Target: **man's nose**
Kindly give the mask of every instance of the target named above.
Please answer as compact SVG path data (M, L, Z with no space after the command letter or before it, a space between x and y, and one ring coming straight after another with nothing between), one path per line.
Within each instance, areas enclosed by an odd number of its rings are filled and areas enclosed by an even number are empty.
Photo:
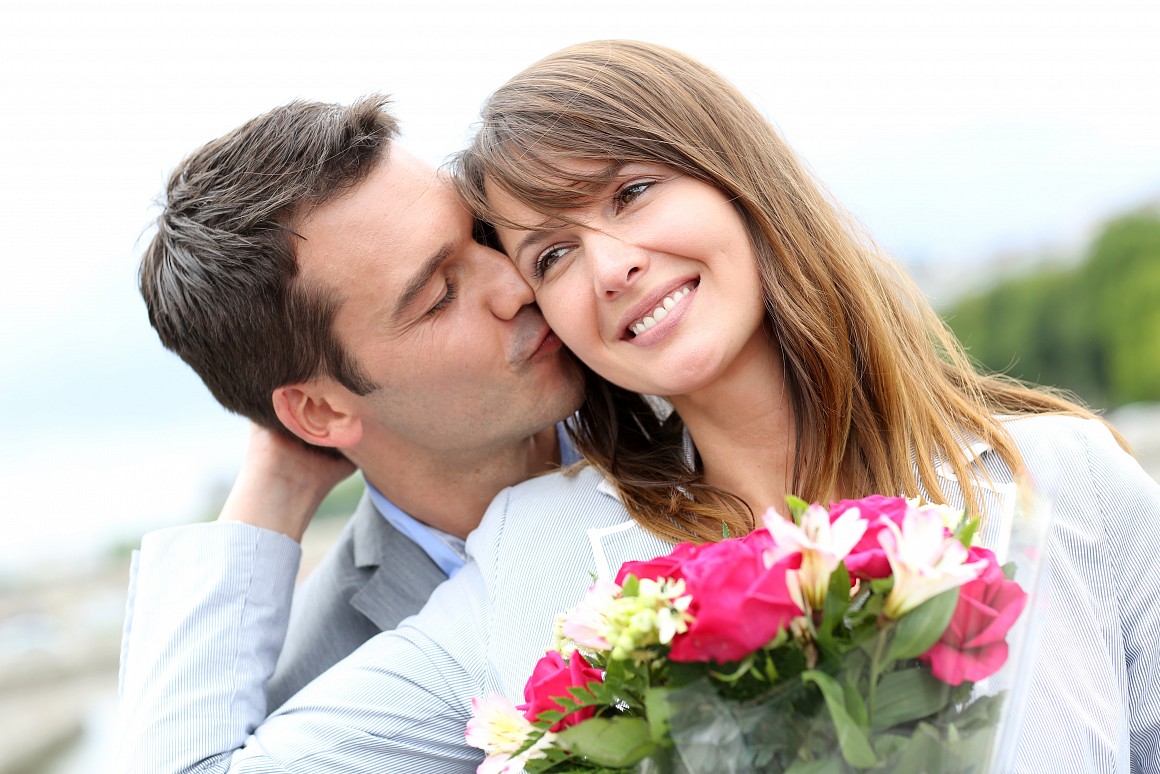
M638 246L615 235L594 232L588 235L584 247L591 263L596 291L600 297L611 298L628 288L641 276L648 271L649 261L647 252Z
M490 254L485 269L489 277L488 300L493 313L499 318L505 320L512 320L523 307L533 304L535 300L534 292L513 263L506 255L486 247L480 246L480 250L485 250Z

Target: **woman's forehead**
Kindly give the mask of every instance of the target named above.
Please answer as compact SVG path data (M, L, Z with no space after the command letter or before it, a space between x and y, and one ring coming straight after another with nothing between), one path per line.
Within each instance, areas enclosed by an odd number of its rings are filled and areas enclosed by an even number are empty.
M514 163L488 172L483 179L488 218L498 225L518 226L526 230L542 230L568 220L562 213L587 206L600 195L621 176L628 163L619 161L563 158L553 161L549 167L542 162L528 161L524 169Z

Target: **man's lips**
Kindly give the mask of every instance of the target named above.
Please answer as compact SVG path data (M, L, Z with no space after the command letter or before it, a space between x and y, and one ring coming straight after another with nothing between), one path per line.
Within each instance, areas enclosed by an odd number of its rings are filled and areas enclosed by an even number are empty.
M539 326L522 331L518 334L512 348L513 356L510 362L517 363L527 362L556 351L562 347L562 342L546 323L541 322Z
M545 334L541 339L539 344L533 352L530 359L534 359L540 356L554 352L558 350L562 347L562 343L558 336L548 327Z

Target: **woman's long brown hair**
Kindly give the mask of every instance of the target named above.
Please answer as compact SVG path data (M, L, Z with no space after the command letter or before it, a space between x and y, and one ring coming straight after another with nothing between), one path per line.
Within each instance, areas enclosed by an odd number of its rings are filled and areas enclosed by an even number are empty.
M735 87L695 60L664 47L633 41L597 41L567 48L541 60L500 88L485 105L476 138L455 161L456 180L465 199L482 219L500 223L487 194L499 189L533 210L558 219L587 202L608 180L607 174L576 175L576 161L595 161L609 169L627 162L661 163L712 185L732 197L748 228L763 282L769 328L782 354L797 429L792 478L793 494L822 503L840 494L852 498L878 493L946 499L934 467L941 460L964 482L979 475L959 451L965 440L989 443L1013 470L1021 469L1020 454L998 416L1054 413L1091 417L1092 413L1060 392L978 372L926 299L826 193L764 117ZM711 541L752 531L755 517L737 497L706 484L683 458L679 416L662 420L646 400L587 371L587 394L573 437L586 458L616 484L627 508L641 525L665 539ZM980 505L971 487L963 487L969 509Z

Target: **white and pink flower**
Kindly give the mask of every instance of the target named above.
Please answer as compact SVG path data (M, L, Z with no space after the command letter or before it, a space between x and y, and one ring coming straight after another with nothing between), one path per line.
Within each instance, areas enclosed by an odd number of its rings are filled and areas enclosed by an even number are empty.
M977 578L987 564L983 561L969 562L968 550L946 527L944 514L940 509L909 507L902 519L901 527L889 520L883 520L884 529L879 533L879 539L890 565L894 579L894 585L885 602L883 612L889 617L897 619L926 601L944 592L962 585Z
M471 700L473 716L467 725L465 737L468 744L484 751L488 756L477 769L477 774L505 774L523 771L525 762L544 756L543 750L551 746L555 735L548 731L534 744L519 755L514 754L526 744L531 734L538 731L515 705L497 692L484 699L476 697Z
M621 589L619 585L605 579L598 579L589 589L584 598L564 616L560 629L563 635L577 645L594 650L606 650L610 648L610 642L605 638L616 615L616 608Z
M833 521L825 509L815 504L806 509L799 525L782 517L771 507L764 516L764 522L775 545L766 551L765 560L769 567L793 553L800 552L802 557L800 569L789 572L787 579L791 593L800 608L819 610L823 606L832 573L861 539L868 526L857 508L849 508Z
M654 644L669 644L676 635L686 632L692 619L688 611L692 598L686 593L684 580L643 578L638 581L636 594L624 597L622 586L605 580L598 580L579 604L565 614L559 621L555 649L568 656L573 645L593 651L611 651L613 658L624 659L639 649Z

